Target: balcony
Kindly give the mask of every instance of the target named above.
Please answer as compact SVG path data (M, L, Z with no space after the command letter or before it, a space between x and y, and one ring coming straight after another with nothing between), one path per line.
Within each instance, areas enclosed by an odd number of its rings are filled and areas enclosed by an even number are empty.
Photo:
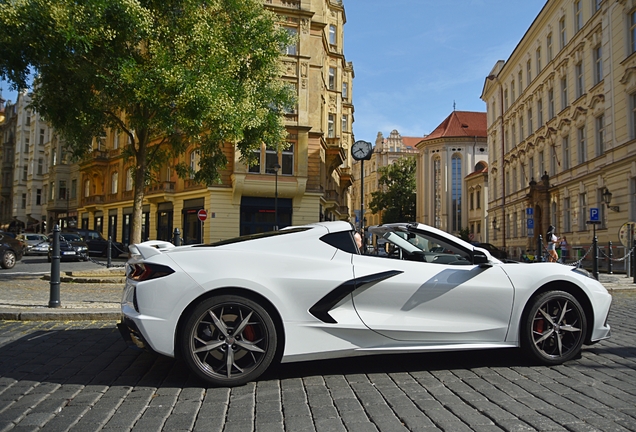
M133 199L134 192L133 190L129 190L127 191L123 191L122 194L122 199L124 200L128 200Z
M341 141L339 136L326 139L326 163L328 170L329 175L338 167L343 164L347 157L345 149L341 145Z
M344 190L351 186L353 183L353 178L350 167L341 167L340 169L339 167L340 181L340 186L342 190Z
M327 190L326 190L322 198L323 204L326 209L340 208L338 207L340 206L339 199L339 195L337 191L338 190L331 189Z
M160 193L175 193L175 182L164 181L147 187L145 189L145 194L150 195Z
M188 179L184 181L184 189L188 190L201 188L202 186L199 182L193 179Z
M90 195L92 196L84 197L82 199L82 206L86 208L88 210L93 210L97 208L97 206L103 205L105 203L105 199L104 195Z

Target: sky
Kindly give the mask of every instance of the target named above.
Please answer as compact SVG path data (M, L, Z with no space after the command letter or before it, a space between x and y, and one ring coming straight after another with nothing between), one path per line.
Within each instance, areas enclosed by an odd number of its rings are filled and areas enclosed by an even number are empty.
M547 0L343 0L346 14L344 53L346 60L353 63L355 75L352 92L355 111L353 129L355 139L373 142L380 131L386 138L394 128L403 136L423 136L431 132L455 109L459 111L486 111L486 105L480 98L485 79L498 60L507 60ZM17 101L16 93L10 91L8 83L0 82L3 99Z

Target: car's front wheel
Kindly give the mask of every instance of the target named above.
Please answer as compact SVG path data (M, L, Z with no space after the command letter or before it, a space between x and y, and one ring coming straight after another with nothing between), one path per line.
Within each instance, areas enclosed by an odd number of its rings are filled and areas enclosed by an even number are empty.
M221 386L237 386L256 379L269 367L276 353L278 340L274 323L267 310L251 299L234 295L223 295L205 300L192 311L185 324L180 339L181 353L190 369L203 379L214 385Z
M16 254L11 250L6 250L4 253L0 262L1 267L5 269L10 269L14 267L16 263L17 259L16 258Z
M548 291L534 298L522 327L522 343L526 351L543 364L551 365L560 364L579 355L585 337L587 326L586 316L580 304L575 297L565 291Z

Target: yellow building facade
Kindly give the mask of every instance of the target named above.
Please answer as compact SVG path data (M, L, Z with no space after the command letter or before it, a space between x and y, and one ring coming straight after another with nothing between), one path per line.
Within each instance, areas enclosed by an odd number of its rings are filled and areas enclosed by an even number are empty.
M489 156L489 225L503 236L497 243L515 257L524 250L536 248L537 235L544 235L549 225L555 225L558 236L566 236L570 247L584 251L592 243L593 229L587 222L597 208L600 223L597 227L598 242L619 244L619 229L626 222L636 220L636 0L549 0L545 5L509 58L496 64L485 81L482 96L487 105ZM612 193L609 207L604 202L603 196Z
M249 167L240 162L240 155L231 144L224 148L229 163L221 173L221 184L208 187L198 184L191 179L180 179L172 166L164 166L157 175L158 181L146 186L143 212L142 239L170 239L177 227L184 243L211 242L246 234L266 231L278 227L303 224L324 220L350 220L351 159L349 149L353 139L352 127L354 111L352 97L354 72L352 63L346 61L344 53L344 27L347 17L341 0L264 0L264 6L277 14L283 27L297 38L297 42L287 47L283 60L283 80L297 90L297 107L285 114L289 146L281 152L263 147L260 152L258 165ZM79 199L77 214L79 226L96 229L126 244L130 241L133 194L131 168L122 153L127 138L109 133L95 140L92 156L80 164ZM194 148L180 157L196 171L199 161ZM207 219L202 223L197 216L202 209L207 212Z

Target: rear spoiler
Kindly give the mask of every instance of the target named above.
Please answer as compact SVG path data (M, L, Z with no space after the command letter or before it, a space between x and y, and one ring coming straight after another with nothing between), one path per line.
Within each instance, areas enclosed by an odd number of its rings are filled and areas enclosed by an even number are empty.
M143 259L147 259L155 255L161 254L164 251L172 249L176 247L176 246L169 242L160 240L152 240L136 244L130 245L129 250L131 254L131 257L137 256L141 256Z

